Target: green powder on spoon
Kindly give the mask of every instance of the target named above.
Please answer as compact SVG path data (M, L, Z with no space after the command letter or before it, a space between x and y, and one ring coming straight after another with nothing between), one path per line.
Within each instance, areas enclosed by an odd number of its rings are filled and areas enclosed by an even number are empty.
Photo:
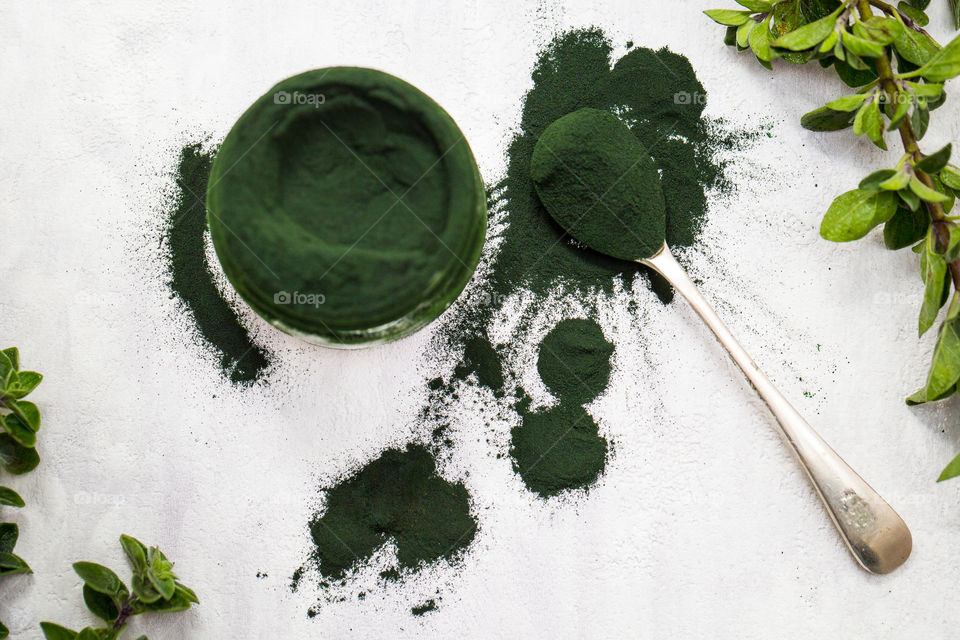
M666 212L658 171L648 152L620 119L609 112L591 108L584 108L559 118L544 131L536 144L531 161L531 174L539 198L553 218L573 237L595 250L620 259L635 260L651 257L662 249L666 234Z

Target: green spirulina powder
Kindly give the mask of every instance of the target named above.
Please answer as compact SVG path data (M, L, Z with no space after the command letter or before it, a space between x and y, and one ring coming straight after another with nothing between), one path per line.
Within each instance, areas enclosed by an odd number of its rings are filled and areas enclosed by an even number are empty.
M427 401L420 414L422 432L432 434L430 447L415 449L423 469L433 469L427 458L445 455L454 442L447 426L450 418L446 409L460 385L473 384L491 389L496 396L511 393L501 345L487 334L506 297L519 291L530 292L536 301L542 300L561 282L568 293L594 312L597 292L611 293L616 281L650 276L645 267L594 252L572 241L542 206L529 171L535 144L548 126L565 115L586 107L617 113L651 157L661 178L666 216L665 235L671 247L689 247L696 241L706 216L708 189L727 188L715 151L740 149L755 136L754 132L721 133L713 123L702 117L705 93L686 57L667 51L635 48L613 61L611 44L599 29L578 29L559 35L539 55L533 70L533 87L525 96L519 129L509 146L506 179L488 188L489 207L502 223L492 241L477 303L453 307L436 332L427 358L461 358L450 378L431 381ZM603 470L609 446L584 408L607 385L612 347L593 321L561 321L541 348L538 372L557 400L556 408L531 413L524 398L515 404L521 421L511 432L511 459L528 489L544 497L591 484ZM371 524L370 506L393 496L396 489L366 478L380 477L384 463L379 458L327 492L330 522L347 523L347 533L377 531ZM382 544L384 534L364 533L357 559L344 550L335 553L336 540L321 535L314 550L326 549L326 577L367 559L371 545ZM446 497L418 501L425 523L450 516L450 499ZM454 509L453 522L464 524L464 539L450 539L452 553L462 549L475 537L463 506ZM568 357L585 377L586 386L574 385L563 374L562 359ZM672 291L653 278L649 279L663 302L671 300ZM520 319L515 339L526 331L537 305ZM546 450L549 463L538 471L534 456ZM408 536L430 539L426 530L405 529ZM409 453L390 453L390 467L398 464ZM573 426L577 429L572 438L557 438L558 432ZM327 521L326 511L312 522ZM469 500L463 488L463 505ZM437 554L418 554L425 559Z
M536 143L531 162L531 176L541 202L560 225L572 236L588 246L625 261L651 257L662 248L665 235L665 210L659 175L651 157L635 135L612 113L585 107L560 118L547 128Z
M396 545L398 568L412 568L444 558L453 558L472 542L478 526L470 513L468 493L462 484L449 482L438 476L433 456L424 447L411 445L405 451L389 450L355 474L329 491L323 513L316 516L309 525L315 547L314 558L321 574L328 579L339 578L358 562L368 557L391 539Z
M541 342L537 368L545 385L558 399L557 405L542 412L529 413L527 400L521 401L517 407L523 421L511 431L511 452L515 468L529 489L545 497L555 495L565 490L590 486L604 469L607 451L607 441L599 435L598 425L584 407L604 392L610 375L613 345L606 340L599 325L591 319L562 320Z
M175 191L171 206L167 209L164 229L165 253L169 275L168 284L173 295L181 301L193 319L198 333L216 354L223 374L236 383L249 384L261 378L269 363L269 354L253 341L234 310L220 293L206 259L205 238L207 228L203 196L205 195L214 152L203 151L202 145L195 143L182 148L175 176Z
M463 289L478 260L486 225L485 191L468 144L450 116L425 94L394 76L368 68L337 67L303 73L279 83L246 111L225 139L215 161L207 196L211 236L224 271L240 295L264 318L285 331L323 344L359 344L394 339L412 332L438 316Z

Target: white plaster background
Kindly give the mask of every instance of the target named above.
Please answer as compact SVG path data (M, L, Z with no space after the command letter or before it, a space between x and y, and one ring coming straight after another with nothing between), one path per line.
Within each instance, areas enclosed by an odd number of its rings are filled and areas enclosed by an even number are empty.
M777 67L773 74L721 45L722 31L699 11L733 4L724 0L641 2L635 0L414 2L132 1L0 2L0 343L20 346L23 364L46 375L34 398L42 408L41 466L30 475L3 479L27 499L27 509L3 513L22 527L18 548L36 574L2 581L0 615L17 638L39 638L38 620L52 620L78 628L90 623L70 563L83 558L125 569L117 538L124 531L163 548L202 601L193 611L134 623L152 638L586 638L953 637L960 552L960 481L935 485L937 473L960 447L957 401L911 410L902 401L923 379L932 341L915 339L919 281L913 253L888 253L876 235L854 245L833 245L817 238L818 218L833 196L895 158L848 134L812 134L799 128L799 116L841 92L839 82L813 68ZM247 316L248 323L279 357L266 385L244 390L225 383L160 281L156 252L157 211L180 145L204 132L219 140L249 103L280 79L311 68L341 64L383 67L422 88L448 110L464 130L489 181L502 176L509 141L537 52L558 30L601 25L621 49L627 40L688 55L709 95L707 114L750 126L772 118L772 135L735 160L740 193L714 202L702 243L687 255L692 271L755 358L841 454L895 506L913 529L914 556L894 575L874 577L856 567L752 392L682 301L662 308L642 286L601 303L603 329L618 348L610 389L590 410L618 446L595 490L546 503L530 497L505 458L512 416L479 391L465 392L455 427L456 448L443 474L466 481L482 528L461 567L436 566L419 578L306 612L319 598L309 581L294 595L287 582L308 551L306 521L318 502L316 486L417 435L409 427L435 363L423 363L429 330L396 344L355 353L309 348ZM952 100L934 116L926 148L960 140L960 102ZM533 346L519 351L512 373L535 387ZM945 1L933 0L933 32L949 39ZM440 589L440 609L418 619L409 610ZM535 331L545 331L557 314L545 310ZM625 312L631 295L641 311Z

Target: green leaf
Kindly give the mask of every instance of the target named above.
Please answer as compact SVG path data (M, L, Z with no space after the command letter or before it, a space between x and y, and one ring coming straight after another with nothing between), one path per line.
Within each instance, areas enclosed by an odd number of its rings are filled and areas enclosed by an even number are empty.
M0 434L0 466L10 473L17 475L26 473L34 469L39 463L40 459L38 454L35 449L22 446L18 443L8 434L4 432Z
M879 185L881 189L893 191L898 191L905 188L909 185L910 175L904 171L898 171L890 178Z
M960 0L949 0L950 4L951 13L953 17L954 23L956 29L960 29Z
M95 590L88 584L84 584L83 591L83 595L84 601L88 609L95 615L104 621L111 622L115 621L119 616L119 606L112 596Z
M718 9L719 10L708 10L703 12L716 22L723 25L737 27L750 20L751 11L742 11Z
M33 402L21 400L16 401L8 400L5 405L28 427L35 432L39 430L41 419L39 409Z
M916 73L933 82L942 82L951 79L960 73L960 35L945 46L915 73Z
M859 109L865 100L869 97L872 97L868 94L855 94L853 95L845 96L827 103L826 107L835 111L849 112Z
M759 24L749 33L749 44L756 57L761 61L769 62L773 59L774 55L771 49L771 35L766 23Z
M921 206L921 199L908 189L897 192L899 196L910 209L917 212Z
M106 595L115 596L124 595L129 593L127 588L120 579L113 571L106 567L95 563L87 562L78 562L73 564L73 569L82 580L94 590Z
M11 506L20 508L26 506L23 500L17 492L7 487L0 486L0 505Z
M897 171L890 169L881 169L873 172L861 180L858 186L863 190L878 190L882 187L880 185L884 183L897 174Z
M839 39L839 33L834 30L827 37L821 44L818 50L819 53L824 54L828 52L832 49L836 47Z
M930 4L930 0L909 0L909 4L921 10L925 10Z
M801 120L801 124L805 129L818 132L835 131L844 129L850 127L854 119L854 114L840 111L835 111L826 107L822 107L804 115Z
M940 96L943 92L943 84L939 83L920 83L906 82L907 86L909 87L909 91L915 95L929 99L936 98Z
M914 129L916 138L919 140L924 137L929 125L929 111L920 105L918 105L911 115L911 122Z
M934 323L943 303L943 297L944 281L947 268L947 264L943 257L932 250L933 237L931 232L925 245L925 249L921 254L921 275L925 285L924 296L919 317L919 335L922 336Z
M28 565L18 556L9 552L0 552L0 576L16 574L28 574L32 572Z
M903 58L916 65L923 65L933 58L940 49L936 42L928 35L908 27L904 27L894 41L894 46L896 50Z
M950 188L956 190L960 190L960 172L959 172L951 166L947 166L940 171L939 176L945 185Z
M199 604L199 600L196 594L193 590L178 582L175 583L177 592L183 594L186 599L195 604Z
M937 480L939 482L953 478L960 475L960 454L958 454L943 470Z
M20 366L19 361L19 352L17 347L11 347L1 350L0 352L7 358L14 370L19 371Z
M934 349L933 360L925 389L926 397L930 400L948 391L952 391L960 377L960 327L955 319L943 322L938 341Z
M736 34L739 27L727 27L724 38L724 44L728 46L736 46Z
M908 3L901 0L898 4L898 9L910 19L917 23L918 26L923 27L929 24L929 18L926 13L922 10L914 7Z
M131 584L133 592L142 603L146 604L150 604L162 599L162 595L147 578L146 576L134 575L131 580Z
M857 189L845 193L836 198L823 218L820 231L822 238L836 242L846 242L861 238L878 225L886 222L895 214L897 207L897 198L893 192Z
M754 28L759 25L751 19L742 25L736 28L736 45L740 50L747 48L749 41L749 37Z
M860 57L873 58L878 58L884 56L884 48L879 44L854 35L845 31L842 35L842 42L845 49Z
M190 608L192 604L198 602L194 593L178 585L170 598L158 600L151 603L143 603L137 608L143 611L159 613L164 612L172 612L186 610Z
M952 144L948 143L947 145L935 153L927 156L915 164L916 169L928 173L936 173L942 170L947 164L950 158L952 150Z
M0 552L12 553L19 536L19 532L18 525L14 523L0 523Z
M857 22L854 26L854 33L859 37L872 42L883 47L890 45L895 39L904 27L896 19L888 17L876 16L864 22Z
M769 12L772 8L772 2L765 0L735 0L737 3L755 13L762 13Z
M44 634L46 640L76 640L77 632L50 622L41 622L40 627Z
M130 536L123 534L120 538L121 545L130 563L135 574L145 574L148 568L147 559L147 548L138 540Z
M0 640L7 638L9 635L9 630L1 621L0 623Z
M16 375L16 368L5 351L0 353L0 389L5 389L8 385L12 377Z
M943 203L949 200L947 196L923 184L920 180L915 177L912 177L909 184L910 190L920 198L925 201Z
M835 59L833 65L838 76L847 86L854 88L861 87L875 81L878 76L868 63L868 68L864 70L856 70L843 60Z
M781 36L774 41L774 46L794 51L800 51L809 49L821 43L834 30L839 10L821 19L803 26Z
M16 383L13 388L4 389L3 395L17 399L23 398L33 391L42 380L42 375L36 372L30 371L19 371L16 378Z
M887 106L887 111L890 121L887 130L892 131L899 128L904 119L909 115L912 104L912 98L908 93L901 92L897 94L896 109L891 109L889 103Z
M924 210L914 211L905 206L900 206L895 214L884 226L884 245L891 250L897 250L911 246L918 242L926 235L929 225L929 217Z
M76 636L76 640L103 640L97 630L91 627L87 627L80 631Z
M35 447L37 438L36 433L25 424L20 418L13 414L4 416L0 416L0 424L7 433L22 446L30 448Z
M854 120L854 131L855 135L859 135L866 134L879 148L886 149L886 145L883 138L884 128L883 117L881 113L878 100L874 99L868 103L864 104L857 113Z

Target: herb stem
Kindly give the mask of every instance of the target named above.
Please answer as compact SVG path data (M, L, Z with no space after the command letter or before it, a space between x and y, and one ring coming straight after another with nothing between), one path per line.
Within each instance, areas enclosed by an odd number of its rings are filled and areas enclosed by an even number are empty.
M887 52L882 56L875 59L880 85L886 94L890 104L897 105L901 99L910 98L903 96L890 62ZM949 222L941 204L927 201L926 205L939 243L944 248L948 246L950 235ZM903 118L899 125L898 130L904 150L917 162L923 158L915 132L909 118ZM899 11L880 0L858 0L858 10L862 19L867 20L873 16L871 5L875 6L884 11L890 10ZM960 291L960 257L948 265L955 289ZM931 177L925 172L914 169L914 173L919 181L931 189L935 188Z

